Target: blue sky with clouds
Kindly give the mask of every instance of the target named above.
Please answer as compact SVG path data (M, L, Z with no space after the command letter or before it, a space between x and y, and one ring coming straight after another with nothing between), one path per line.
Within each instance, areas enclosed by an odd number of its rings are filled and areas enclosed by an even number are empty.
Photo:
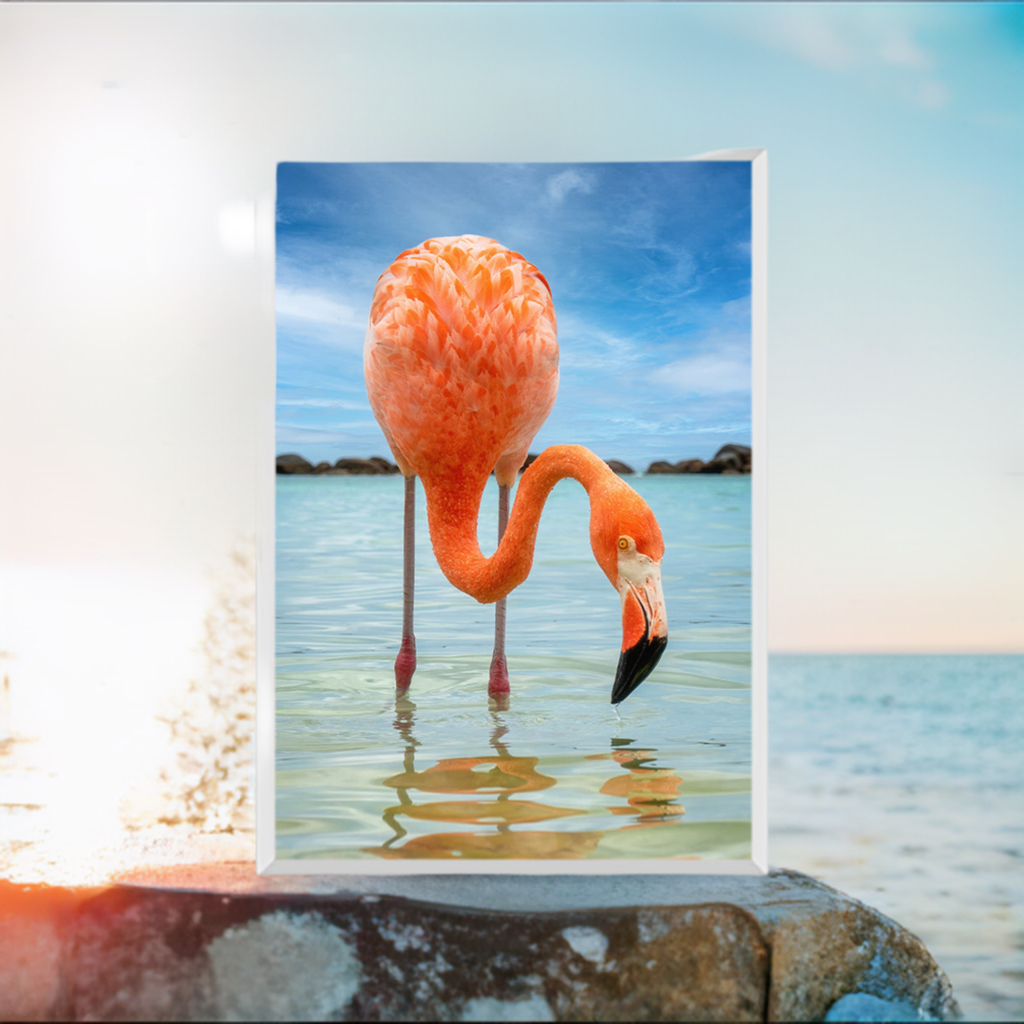
M535 451L554 443L583 443L607 458L622 458L643 470L652 459L709 458L724 442L750 442L750 168L748 162L694 162L625 164L283 164L279 167L277 205L278 451L296 451L313 460L388 453L368 407L362 378L362 347L375 280L399 253L432 236L471 233L495 238L535 263L551 284L559 325L561 383L557 406L532 447Z

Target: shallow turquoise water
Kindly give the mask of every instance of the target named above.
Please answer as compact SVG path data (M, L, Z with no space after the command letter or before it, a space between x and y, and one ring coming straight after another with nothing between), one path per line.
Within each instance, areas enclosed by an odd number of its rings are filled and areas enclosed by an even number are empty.
M444 580L429 547L421 489L419 494L416 623L418 669L407 698L395 698L393 667L401 625L401 477L278 477L276 573L277 715L277 857L286 858L464 857L747 858L750 854L750 480L746 477L630 477L655 512L666 539L663 580L669 617L669 647L653 675L616 712L608 702L621 639L619 600L589 552L587 494L571 480L558 485L544 508L532 576L509 596L507 646L512 692L506 707L487 699L487 675L493 638L493 606L480 605ZM485 553L495 546L497 489L491 481L479 530Z

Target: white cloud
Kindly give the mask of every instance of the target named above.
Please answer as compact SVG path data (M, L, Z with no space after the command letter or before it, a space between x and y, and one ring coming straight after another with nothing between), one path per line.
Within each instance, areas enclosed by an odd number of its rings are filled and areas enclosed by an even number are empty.
M547 184L547 191L550 198L556 203L561 203L567 194L573 191L578 191L588 195L592 190L592 183L577 171L570 168L551 177Z
M676 417L666 416L665 418L654 420L631 417L624 417L612 418L607 421L611 428L607 433L611 436L617 436L627 431L643 435L662 436L671 431L678 431L680 427L688 425L691 421L684 417Z
M855 51L836 29L825 20L804 18L792 23L785 33L784 44L790 51L814 64L828 68L845 68L855 63L857 56Z
M948 100L948 91L941 82L930 79L920 82L914 98L916 103L929 110L937 110L944 106Z
M367 401L359 402L336 399L314 398L281 398L277 400L277 405L290 407L356 410L365 410L367 406Z
M773 49L785 52L808 63L835 72L864 73L875 77L884 65L905 82L907 74L917 78L935 65L934 54L912 38L921 18L910 4L908 10L894 6L882 16L865 13L874 5L814 4L764 5L763 11L753 5L748 17L738 20L731 28ZM920 80L912 99L921 106L934 110L946 103L946 87L934 80ZM895 88L901 88L894 79Z
M698 261L690 251L680 246L661 244L651 244L644 254L658 263L646 277L641 286L646 294L651 298L673 304L681 297L692 293L691 286L698 272Z
M585 319L567 314L558 318L558 333L560 352L560 368L563 374L576 370L591 369L622 369L642 362L646 354L645 349L631 340L609 332L593 325Z
M741 29L777 49L783 50L820 67L840 69L881 61L888 64L912 68L926 68L932 65L932 55L912 39L911 27L905 23L909 16L897 11L884 17L865 16L865 12L857 7L795 4L783 6L774 5L745 19Z
M275 306L277 317L338 326L365 327L366 317L358 315L352 306L338 301L328 296L314 292L297 290L286 287L279 287L276 292Z
M711 351L704 351L685 356L655 370L652 375L652 381L669 387L682 394L693 395L708 395L749 392L751 385L751 372L749 358L749 348L728 343Z
M726 301L718 307L716 322L720 328L729 328L736 327L746 331L750 330L751 316L751 299L748 294L735 299Z
M276 441L279 451L285 445L299 446L322 443L339 444L347 444L359 436L356 432L379 433L379 428L375 421L369 420L346 423L343 428L335 430L322 428L310 428L291 423L279 421L276 426Z
M737 422L709 425L695 428L689 432L695 434L717 434L740 435L750 430L750 421L735 421Z
M878 49L878 54L886 63L913 68L925 68L931 65L931 57L908 37L901 34L894 34L881 40Z
M752 10L753 17L742 19L753 35L774 48L782 50L818 66L834 69L845 68L856 62L858 55L843 27L827 12L801 4L792 8L774 5L767 11Z

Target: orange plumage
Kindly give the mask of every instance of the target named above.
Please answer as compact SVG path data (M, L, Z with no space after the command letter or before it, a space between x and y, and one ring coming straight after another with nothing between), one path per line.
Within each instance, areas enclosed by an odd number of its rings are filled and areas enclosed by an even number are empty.
M524 473L507 526L494 556L484 558L476 537L481 496L493 469L504 503L535 435L552 409L558 387L558 352L555 314L548 282L532 263L491 239L468 235L430 240L400 255L377 282L363 356L370 404L406 481L405 611L402 646L395 668L399 688L408 686L415 668L415 644L412 632L412 478L421 478L426 494L430 535L438 562L450 583L483 602L499 602L529 575L541 511L552 486L568 475L585 486L591 499L590 541L597 561L622 598L624 640L612 701L622 701L652 670L664 648L667 629L659 571L664 545L658 524L644 500L593 453L580 446L552 446ZM496 697L509 691L504 655L504 607L499 603L489 692Z
M426 478L441 475L483 480L495 469L499 483L512 487L532 440L552 409L558 387L558 352L555 314L547 281L532 264L495 241L477 236L432 239L401 254L379 280L371 309L365 354L365 369L371 405L403 473Z

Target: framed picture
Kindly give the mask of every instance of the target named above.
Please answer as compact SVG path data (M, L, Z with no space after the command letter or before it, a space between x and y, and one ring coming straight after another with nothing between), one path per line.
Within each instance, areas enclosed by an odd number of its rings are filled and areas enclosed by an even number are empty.
M273 502L263 502L258 598L274 605L274 636L260 633L256 866L261 873L664 872L760 873L766 870L765 417L766 153L742 149L671 162L555 164L283 163L278 166L276 210L277 454Z

